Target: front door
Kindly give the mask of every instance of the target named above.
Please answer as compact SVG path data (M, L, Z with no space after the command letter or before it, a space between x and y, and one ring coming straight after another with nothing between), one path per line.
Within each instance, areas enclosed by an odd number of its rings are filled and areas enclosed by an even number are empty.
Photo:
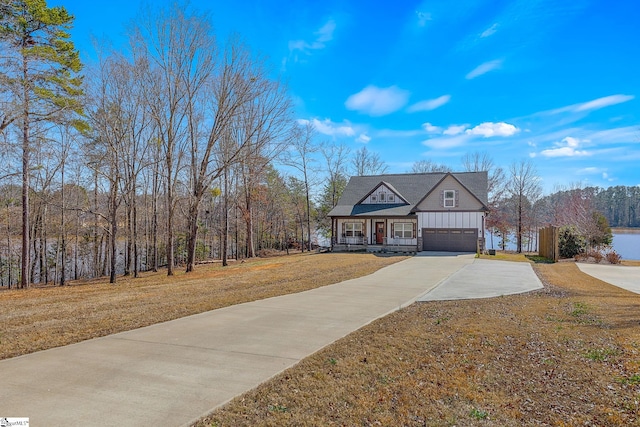
M384 222L376 222L376 229L375 227L376 233L376 244L383 244L384 240Z

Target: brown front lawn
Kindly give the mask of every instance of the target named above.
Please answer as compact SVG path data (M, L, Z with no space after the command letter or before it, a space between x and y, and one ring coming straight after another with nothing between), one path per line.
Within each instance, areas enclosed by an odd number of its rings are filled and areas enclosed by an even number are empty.
M179 270L174 277L166 277L166 271L157 273L143 273L141 278L119 277L116 285L110 285L104 280L74 283L69 286L0 291L0 359L3 359L149 325L235 304L302 291L369 274L387 265L403 260L408 257L379 257L372 254L326 254L303 254L251 260L224 267L218 264L202 265L189 275Z
M535 269L545 284L545 289L534 293L480 300L418 303L370 324L322 350L255 389L239 397L199 422L197 426L502 426L542 425L559 426L624 426L640 424L640 296L609 285L580 272L574 263L536 264Z

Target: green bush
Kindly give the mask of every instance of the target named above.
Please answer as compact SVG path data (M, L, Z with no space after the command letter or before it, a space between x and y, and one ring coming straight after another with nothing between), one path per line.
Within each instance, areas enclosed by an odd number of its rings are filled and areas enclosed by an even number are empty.
M559 231L559 253L561 258L572 258L584 251L586 246L584 238L580 236L578 232L574 227L568 226L564 227L561 227Z

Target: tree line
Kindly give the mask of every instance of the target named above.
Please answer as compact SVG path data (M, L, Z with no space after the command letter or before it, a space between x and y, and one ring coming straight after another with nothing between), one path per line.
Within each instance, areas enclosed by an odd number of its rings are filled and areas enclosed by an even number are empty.
M83 68L69 34L74 18L62 7L47 7L45 0L14 0L0 3L0 261L0 285L26 287L34 283L64 285L69 279L108 276L114 284L119 274L136 276L142 271L165 268L170 276L178 266L192 272L198 262L216 259L227 265L227 260L254 256L267 251L309 250L331 234L327 214L336 204L351 175L383 174L389 169L379 155L363 146L352 153L344 144L319 141L311 122L294 119L292 101L285 84L273 75L266 61L235 36L223 41L216 38L209 16L178 4L165 8L151 8L137 16L127 32L127 50L111 50L107 41L96 44L97 60ZM515 162L503 170L486 153L471 153L461 159L462 170L489 172L489 214L487 226L504 236L516 233L518 250L526 250L538 225L551 221L548 206L563 206L541 196L540 180L531 161ZM590 189L595 208L601 199L611 223L637 224L638 189ZM451 172L451 167L422 159L407 172Z
M119 51L109 48L109 42L96 42L97 60L84 68L70 36L74 17L63 7L47 7L45 0L17 0L0 3L0 182L4 238L0 247L0 283L4 286L28 287L31 283L64 283L71 278L108 276L113 284L118 274L137 276L140 271L165 267L171 276L178 265L192 272L197 262L217 257L226 266L228 258L251 257L264 250L311 249L318 223L314 202L318 162L326 162L333 188L333 204L344 186L348 160L359 173L379 173L387 167L364 147L352 155L345 148L319 143L311 124L294 120L288 88L270 70L264 58L253 52L237 35L221 41L215 36L209 15L177 3L167 8L151 8L137 16L127 31L127 50Z

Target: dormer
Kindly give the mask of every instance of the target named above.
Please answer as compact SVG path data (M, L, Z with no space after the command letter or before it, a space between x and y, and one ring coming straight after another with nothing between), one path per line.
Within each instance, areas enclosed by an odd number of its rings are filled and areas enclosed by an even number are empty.
M399 205L408 204L405 198L391 185L383 181L380 183L361 200L358 204L390 204Z

